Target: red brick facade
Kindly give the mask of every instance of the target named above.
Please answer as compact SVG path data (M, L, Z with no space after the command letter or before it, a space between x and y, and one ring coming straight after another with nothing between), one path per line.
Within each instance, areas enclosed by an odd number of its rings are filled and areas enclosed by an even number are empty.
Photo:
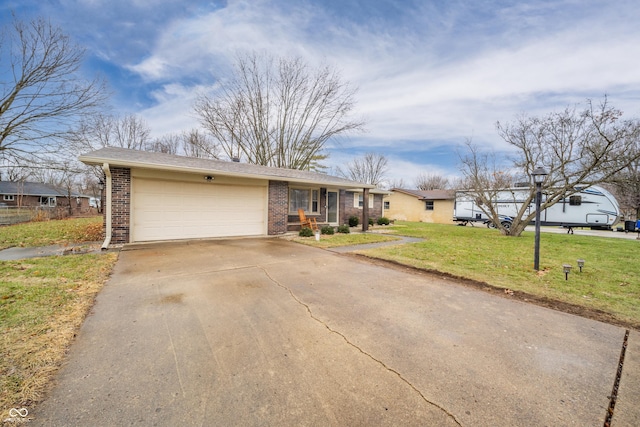
M341 219L343 224L347 223L350 216L357 216L360 220L362 222L363 209L360 207L356 207L354 201L356 193L342 190L340 193L340 205ZM373 208L369 208L368 211L369 217L375 220L382 216L383 208L383 194L373 194Z
M130 169L126 168L110 168L112 183L112 215L111 219L112 223L112 233L111 244L120 244L129 243L130 233L130 210L131 188L131 176Z
M283 234L287 232L288 208L288 182L276 181L269 181L268 206L268 234L271 235Z

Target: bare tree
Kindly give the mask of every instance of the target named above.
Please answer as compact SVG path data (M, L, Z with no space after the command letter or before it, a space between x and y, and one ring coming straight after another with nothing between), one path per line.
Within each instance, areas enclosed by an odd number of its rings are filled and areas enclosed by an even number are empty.
M439 189L441 190L449 188L449 179L446 177L436 173L420 173L416 178L414 182L417 189L424 191L434 190Z
M344 170L338 166L335 171L337 175L345 178L377 186L383 181L384 177L388 170L388 159L382 154L370 152L359 158L356 158L347 164Z
M631 162L627 168L623 170L618 174L614 175L609 182L615 195L628 219L636 219L640 218L640 158ZM640 139L635 149L640 152Z
M85 117L67 136L68 148L77 153L92 151L105 147L117 147L143 150L149 146L151 140L150 135L151 131L145 121L137 116L132 114L126 115L122 117L100 113L96 113Z
M52 171L51 181L50 183L64 190L66 194L66 205L69 217L73 215L73 208L75 201L75 197L73 197L74 190L80 187L78 183L80 179L82 171L79 167L79 163L74 159L63 159L55 162L50 170Z
M507 163L499 164L490 156L468 142L468 153L461 157L461 170L472 194L480 201L487 214L504 234L518 236L535 217L535 209L528 209L535 200L535 190L532 186L520 209L508 228L499 222L495 202L497 191L508 191L515 181L532 183L532 171L539 166L544 167L549 173L543 185L545 198L540 209L545 209L586 187L609 181L640 158L636 145L640 130L640 125L637 120L621 120L622 112L609 106L606 98L596 107L588 100L586 109L579 111L575 108L568 108L558 113L552 113L542 118L521 117L515 123L503 125L497 122L497 128L500 136L517 151Z
M404 179L400 178L394 178L390 179L387 179L385 185L385 189L389 190L394 189L402 189L407 188L407 184L405 183Z
M8 163L3 163L5 164L0 165L0 181L9 181L14 182L25 181L29 179L32 174L32 170L27 167L23 167Z
M292 169L309 169L317 155L328 140L363 128L363 121L350 120L348 116L354 106L355 90L341 80L338 74L326 65L313 71L299 58L292 59L261 56L254 53L237 59L235 76L222 84L220 90L211 95L201 94L193 107L204 128L208 130L219 143L223 152L230 158L239 157L250 163Z
M13 24L2 29L3 36L0 40L0 75L2 79L0 83L0 156L17 164L24 163L35 155L40 156L55 152L59 143L72 123L97 107L105 98L104 84L99 80L86 81L78 77L77 72L81 64L84 53L83 49L73 44L61 30L42 19L24 23L14 18Z
M138 150L145 150L150 141L150 129L144 120L133 114L128 114L121 118L117 118L114 122L114 126L112 130L114 137L115 146Z
M218 159L220 156L220 148L206 133L194 128L187 132L183 132L181 135L182 147L184 154L191 157L204 158L209 158Z
M172 133L172 134L163 135L163 136L155 139L148 143L146 149L148 151L172 154L176 155L182 153L182 140L179 134Z

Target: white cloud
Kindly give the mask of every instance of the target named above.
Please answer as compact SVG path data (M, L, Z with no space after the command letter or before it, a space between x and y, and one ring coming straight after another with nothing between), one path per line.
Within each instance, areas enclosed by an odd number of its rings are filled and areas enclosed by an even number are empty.
M139 112L140 116L148 123L152 131L152 137L158 137L171 133L176 133L200 127L198 120L194 115L192 111L192 107L198 93L206 88L200 86L188 87L178 84L168 84L155 91L152 95L156 99L156 104L152 107Z
M433 9L408 12L407 22L424 24L413 28L392 27L394 23L379 17L379 22L346 22L330 14L317 3L312 6L297 2L283 6L277 1L230 1L227 7L190 18L182 18L169 22L154 42L151 54L130 68L149 81L167 83L185 80L207 85L227 73L236 52L240 50L262 50L285 55L300 55L312 63L328 61L343 71L344 78L359 87L357 113L368 117L368 134L355 136L346 142L358 147L388 147L390 143L410 145L421 141L422 147L462 142L468 136L495 148L505 148L495 130L495 121L509 121L522 112L537 115L589 98L597 99L608 93L612 104L632 114L637 114L640 82L635 53L640 42L636 21L638 7L626 2L620 7L570 2L532 3L497 11L489 23L477 22L464 31L469 12L461 7L436 16ZM157 105L143 112L158 133L175 125L195 123L189 118L194 93L193 83L174 86L168 83L156 95ZM420 168L395 162L397 168Z

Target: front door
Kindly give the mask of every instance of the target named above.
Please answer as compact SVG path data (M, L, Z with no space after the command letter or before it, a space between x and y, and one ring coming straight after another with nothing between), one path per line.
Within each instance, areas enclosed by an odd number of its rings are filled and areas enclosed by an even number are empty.
M330 224L338 224L338 192L329 190L327 192L327 222Z

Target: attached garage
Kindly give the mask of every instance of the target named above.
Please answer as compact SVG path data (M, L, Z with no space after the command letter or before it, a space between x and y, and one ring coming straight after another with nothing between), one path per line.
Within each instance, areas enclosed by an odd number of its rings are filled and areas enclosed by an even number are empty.
M86 164L98 166L103 170L103 209L105 232L104 248L127 243L222 237L279 235L301 227L299 209L316 218L319 224L334 226L346 223L350 215L361 214L364 231L368 222L368 204L352 210L340 207L339 200L349 198L345 195L355 188L366 194L375 186L316 172L277 168L240 162L198 158L112 147L105 147L83 155L79 159ZM309 194L301 207L298 198L291 198L291 193ZM377 216L382 215L382 195L376 195L379 199Z
M140 177L132 170L131 199L131 224L132 242L138 242L177 239L266 235L267 185L230 184L214 180L210 182L193 182L194 176L190 181L188 176L178 176L173 179L160 179L153 177Z

